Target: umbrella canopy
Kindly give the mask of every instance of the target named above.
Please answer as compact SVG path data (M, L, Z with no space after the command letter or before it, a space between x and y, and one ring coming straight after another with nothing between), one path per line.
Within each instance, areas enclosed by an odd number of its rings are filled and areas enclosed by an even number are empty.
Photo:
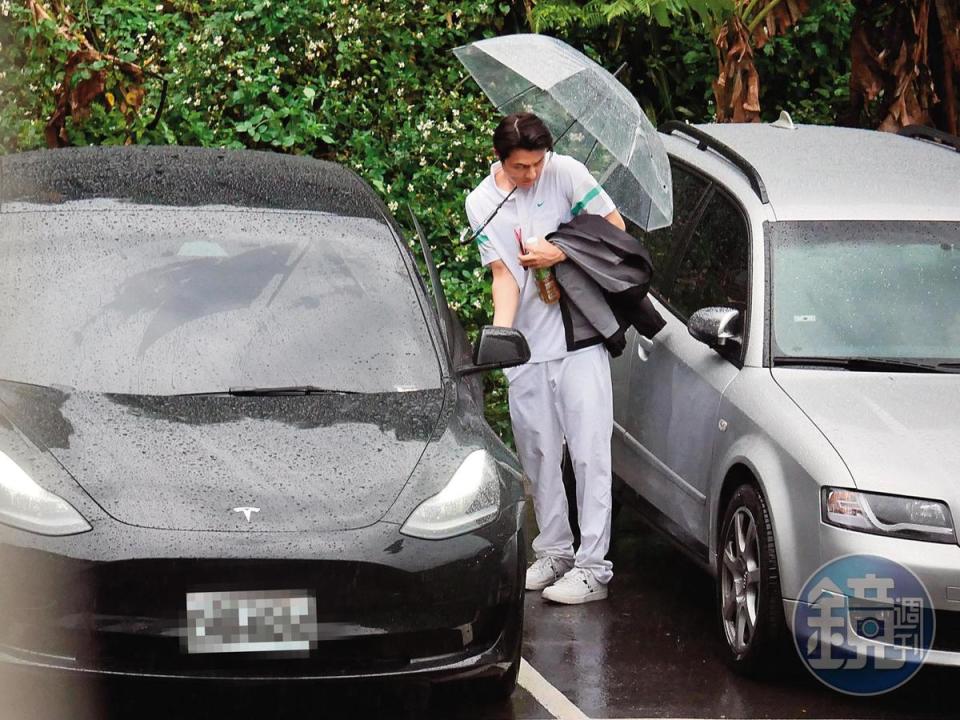
M672 181L667 155L655 129L629 91L609 72L570 46L554 38L533 34L519 34L486 39L455 48L454 53L502 114L533 111L545 122L556 140L554 150L574 157L584 163L616 203L621 214L648 231L666 226L672 223Z

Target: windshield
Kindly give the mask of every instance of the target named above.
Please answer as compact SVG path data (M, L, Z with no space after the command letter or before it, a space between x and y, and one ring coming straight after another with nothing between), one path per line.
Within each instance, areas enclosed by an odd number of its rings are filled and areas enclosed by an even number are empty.
M778 222L765 225L772 252L772 296L771 335L773 356L828 358L863 357L956 363L960 357L960 222L882 222L838 221L834 222Z
M388 227L373 220L316 213L218 207L176 208L137 206L111 201L85 201L57 207L7 206L0 218L0 379L98 392L157 395L226 391L230 387L308 386L373 393L439 387L440 367L411 278Z

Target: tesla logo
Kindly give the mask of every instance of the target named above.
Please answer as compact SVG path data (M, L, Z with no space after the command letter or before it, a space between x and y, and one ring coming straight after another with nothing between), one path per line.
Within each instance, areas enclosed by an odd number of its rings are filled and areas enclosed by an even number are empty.
M248 522L250 522L252 513L259 513L261 508L253 507L237 507L232 509L233 512L239 512L243 514Z

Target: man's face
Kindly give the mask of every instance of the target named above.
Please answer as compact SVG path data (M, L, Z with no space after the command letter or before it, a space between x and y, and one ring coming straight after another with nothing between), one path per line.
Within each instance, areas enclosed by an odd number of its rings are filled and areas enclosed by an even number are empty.
M513 150L501 164L504 172L510 181L520 188L528 188L533 186L539 177L543 169L547 150L527 150L518 148Z

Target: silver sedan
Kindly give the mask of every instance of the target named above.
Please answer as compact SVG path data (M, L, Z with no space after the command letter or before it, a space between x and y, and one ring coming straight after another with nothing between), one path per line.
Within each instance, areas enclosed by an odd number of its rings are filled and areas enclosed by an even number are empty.
M906 566L928 589L938 627L926 662L960 666L960 548L955 521L960 517L960 174L957 138L903 136L842 128L798 126L786 121L768 125L669 126L662 130L674 177L675 224L643 236L658 268L650 295L668 323L652 342L631 332L626 353L614 362L614 471L617 497L631 501L716 577L718 622L731 664L742 671L760 671L785 643L806 581L830 561L852 553L879 556Z

